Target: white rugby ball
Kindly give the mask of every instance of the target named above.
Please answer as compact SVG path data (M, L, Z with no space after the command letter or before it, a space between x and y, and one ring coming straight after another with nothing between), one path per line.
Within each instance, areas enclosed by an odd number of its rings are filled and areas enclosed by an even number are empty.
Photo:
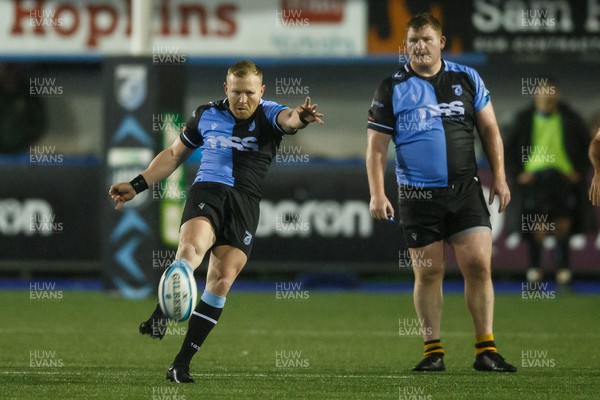
M178 321L185 321L190 317L196 305L197 299L197 287L192 268L187 263L178 261L165 270L161 278L158 289L158 297L160 306L165 316L170 319Z

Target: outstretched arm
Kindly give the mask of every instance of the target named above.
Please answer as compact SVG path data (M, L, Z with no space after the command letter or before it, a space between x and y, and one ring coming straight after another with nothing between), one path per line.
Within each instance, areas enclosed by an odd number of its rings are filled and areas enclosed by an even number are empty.
M179 166L182 163L191 155L194 150L185 146L178 137L172 145L162 151L153 159L148 168L143 171L141 175L148 186L160 181L171 175ZM109 194L113 200L117 203L116 209L120 208L128 201L132 200L136 196L136 191L130 182L121 182L111 186L109 190Z
M389 215L394 217L394 208L385 194L384 183L384 177L386 168L388 147L391 139L391 135L378 132L372 129L368 129L368 143L366 155L366 164L369 187L371 199L369 208L371 216L376 219L387 220Z
M600 206L600 127L597 132L591 141L588 153L591 162L594 170L594 174L590 188L589 195L589 200L596 206Z
M320 124L324 124L322 118L324 114L316 112L317 104L310 104L310 97L307 97L304 104L292 109L288 109L281 111L277 117L277 121L287 134L295 134L297 130L305 128L308 124L316 121Z
M499 202L498 212L503 212L510 201L510 191L506 182L506 177L504 163L504 149L493 107L491 101L476 114L476 122L478 131L482 141L483 148L491 168L492 174L492 184L490 189L489 204L493 204L494 196L498 194Z

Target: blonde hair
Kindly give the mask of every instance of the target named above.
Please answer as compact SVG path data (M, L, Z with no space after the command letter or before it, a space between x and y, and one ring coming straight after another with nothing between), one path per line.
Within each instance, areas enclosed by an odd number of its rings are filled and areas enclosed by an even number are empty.
M227 72L227 77L231 74L239 78L243 78L250 74L256 75L262 80L263 76L263 72L254 62L247 60L242 60L230 66Z

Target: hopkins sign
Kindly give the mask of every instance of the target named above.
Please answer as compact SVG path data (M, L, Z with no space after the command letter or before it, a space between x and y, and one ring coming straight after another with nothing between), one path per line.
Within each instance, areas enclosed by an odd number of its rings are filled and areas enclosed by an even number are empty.
M154 0L153 5L154 49L161 53L166 49L181 56L196 55L211 55L294 56L311 55L344 56L364 54L366 45L366 3L359 0L275 0L253 1L231 0ZM0 1L0 53L35 54L73 54L88 53L122 55L129 53L131 32L131 2L127 0L91 0L84 2L72 0L47 0L25 1Z

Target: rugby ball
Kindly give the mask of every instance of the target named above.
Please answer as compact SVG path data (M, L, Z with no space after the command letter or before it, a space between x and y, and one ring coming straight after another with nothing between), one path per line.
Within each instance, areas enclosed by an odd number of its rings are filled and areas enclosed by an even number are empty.
M191 266L184 260L178 259L166 269L161 278L158 289L158 298L159 304L165 316L170 319L178 321L185 321L190 317L196 305L197 299L197 287Z

